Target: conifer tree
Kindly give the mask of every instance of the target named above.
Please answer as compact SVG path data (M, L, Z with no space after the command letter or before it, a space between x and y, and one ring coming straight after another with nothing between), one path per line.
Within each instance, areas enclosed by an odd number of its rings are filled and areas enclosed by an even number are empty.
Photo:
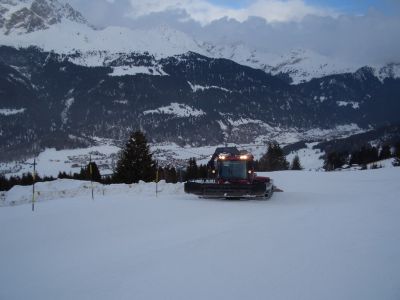
M298 155L295 155L295 156L292 161L291 166L291 170L301 170L304 168L301 165L300 160Z
M167 183L176 183L178 180L177 172L175 168L173 167L169 167L169 166L164 168L165 179Z
M397 166L396 167L400 166L400 144L399 142L396 146L395 151L395 159L393 163L393 166Z
M101 175L98 168L97 164L95 162L91 162L82 170L81 171L81 175L83 180L91 180L97 182L101 182Z
M167 182L173 183L177 183L178 181L178 175L176 169L173 167L169 169L169 181Z
M197 163L195 158L190 158L188 164L186 171L186 175L185 177L186 181L196 179L198 178L198 168Z
M366 164L377 161L379 159L377 147L372 147L368 145L364 145L366 146L362 146L360 150L356 151L354 151L351 155L350 164L366 165Z
M2 174L0 174L0 191L6 191L10 189L10 183L8 179L7 181L7 178Z
M382 160L390 158L392 156L391 152L390 147L388 144L384 144L386 145L383 145L379 154L379 160Z
M141 180L147 182L153 181L155 179L156 169L156 164L152 157L145 135L140 131L136 131L130 135L130 137L124 148L120 153L115 172L113 176L116 183L136 183Z
M282 149L281 148L277 142L271 142L273 143L269 143L267 152L262 156L259 162L259 169L262 171L270 171L285 170L289 169L289 164L287 161Z
M344 153L338 153L334 151L328 154L325 159L323 168L327 171L332 171L338 168L341 168L346 162L346 154Z
M208 177L208 170L207 165L203 165L203 164L199 166L198 171L198 178L205 179Z

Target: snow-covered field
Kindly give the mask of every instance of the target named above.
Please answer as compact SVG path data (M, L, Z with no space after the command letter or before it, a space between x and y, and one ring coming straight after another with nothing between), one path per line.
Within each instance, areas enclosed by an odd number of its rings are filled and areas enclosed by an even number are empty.
M39 195L34 213L29 204L31 187L15 187L1 198L2 205L21 202L26 204L0 207L0 299L293 299L375 299L396 300L400 298L400 168L386 168L377 170L326 173L299 171L276 172L268 174L284 192L275 194L270 201L238 201L198 199L194 196L184 194L182 185L160 184L157 198L155 194L155 184L95 186L95 200L90 198L90 183L67 180L37 184Z

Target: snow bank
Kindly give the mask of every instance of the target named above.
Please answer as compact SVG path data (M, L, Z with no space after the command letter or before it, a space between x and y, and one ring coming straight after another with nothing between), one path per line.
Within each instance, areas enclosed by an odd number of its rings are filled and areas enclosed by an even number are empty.
M400 289L400 240L398 230L400 223L400 167L376 170L345 172L296 172L292 171L268 173L285 192L275 194L270 201L236 201L199 199L183 193L181 185L160 184L160 192L156 198L154 184L120 185L106 187L104 197L100 187L96 185L96 196L93 202L87 187L90 183L62 180L37 187L55 201L41 201L33 214L28 205L0 208L0 299L275 299L323 299L398 300ZM20 197L31 190L27 187L12 190L7 196ZM63 200L58 194L66 190Z
M59 179L49 182L40 182L35 185L35 202L39 202L69 198L83 197L91 197L92 187L94 192L94 197L102 196L103 197L110 195L132 194L133 195L137 194L149 196L156 194L156 187L155 183L147 183L141 182L137 184L123 184L103 185L96 182L74 180L68 179ZM14 186L11 190L5 193L5 198L0 202L0 206L11 206L31 203L32 199L32 186ZM183 193L183 186L180 184L167 184L162 180L157 186L157 193L161 195L175 195L179 192Z

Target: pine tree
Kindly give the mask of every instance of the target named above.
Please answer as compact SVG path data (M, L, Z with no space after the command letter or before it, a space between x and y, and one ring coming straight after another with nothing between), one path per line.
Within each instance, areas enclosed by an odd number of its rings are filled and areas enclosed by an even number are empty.
M60 171L57 177L59 179L64 179L68 178L68 176L66 172L65 171L63 172Z
M186 171L185 179L186 181L196 179L198 178L198 168L197 163L195 158L190 158L188 164Z
M301 170L304 168L301 165L300 160L298 155L295 155L295 156L292 161L291 166L291 170Z
M30 185L33 184L33 177L32 173L28 172L29 173L24 173L22 176L20 184L24 186Z
M205 179L208 177L208 170L207 165L203 165L203 164L199 166L198 171L198 178Z
M91 180L97 182L101 182L101 175L98 168L97 164L94 162L90 162L85 168L81 170L81 179L84 180Z
M400 166L400 143L396 145L395 152L395 159L393 163L393 166L397 166L396 167Z
M259 162L259 167L260 171L270 171L285 170L289 169L289 164L287 161L282 149L281 148L277 142L272 142L274 143L269 143L267 152L262 156Z
M0 174L0 191L8 191L11 187L10 188L10 183L8 179L2 174Z
M327 171L332 171L338 168L341 168L346 162L346 153L338 153L334 151L328 154L325 159L323 168Z
M390 158L392 156L391 152L390 147L388 144L384 144L386 145L383 145L379 154L379 160L382 160Z
M173 167L167 167L165 168L164 169L165 179L167 183L177 183L178 179L177 172L175 168Z
M176 169L173 167L169 169L169 181L167 182L172 183L177 183L178 181L178 175Z
M366 164L377 161L379 158L378 151L376 147L372 147L368 145L361 147L361 149L357 151L354 151L351 155L350 164L366 165Z
M115 172L113 176L116 183L136 183L142 180L146 182L152 181L155 179L156 169L156 165L152 157L146 138L142 132L136 131L130 135L130 137L124 148L120 153Z

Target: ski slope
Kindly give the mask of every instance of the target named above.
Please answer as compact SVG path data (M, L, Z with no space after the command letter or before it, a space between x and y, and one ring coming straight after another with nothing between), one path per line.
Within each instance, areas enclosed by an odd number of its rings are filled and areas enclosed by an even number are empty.
M95 199L91 200L90 183L67 180L37 184L39 194L34 214L29 204L31 187L15 187L0 199L0 299L275 299L325 299L396 300L400 298L400 167L374 170L325 173L321 172L291 171L268 173L285 192L275 194L270 201L236 201L199 199L183 193L183 185L160 183L157 198L154 184L95 186Z

